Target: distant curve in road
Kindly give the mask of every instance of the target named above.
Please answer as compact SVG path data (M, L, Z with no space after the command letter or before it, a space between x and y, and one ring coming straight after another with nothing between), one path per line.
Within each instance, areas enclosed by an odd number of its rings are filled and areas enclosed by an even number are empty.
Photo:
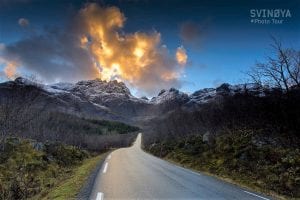
M259 200L267 200L271 198L239 187L223 181L216 178L192 171L175 165L144 152L141 148L141 134L139 134L133 146L129 148L122 148L114 151L107 157L96 179L90 198L91 200L124 199L190 199L221 200L225 199L232 200L250 200L254 199Z

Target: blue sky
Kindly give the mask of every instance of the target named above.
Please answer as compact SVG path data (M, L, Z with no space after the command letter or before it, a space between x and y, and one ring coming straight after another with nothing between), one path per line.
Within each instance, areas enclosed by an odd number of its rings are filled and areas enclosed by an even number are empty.
M187 52L188 58L188 62L185 71L185 76L181 77L182 85L181 90L188 92L192 92L198 89L208 87L214 87L223 82L228 82L233 84L244 82L246 78L245 72L258 61L263 61L265 57L270 51L271 35L280 38L285 46L299 49L300 43L299 39L300 31L300 2L296 0L284 1L275 0L249 1L223 1L219 0L215 1L183 1L175 0L173 1L127 0L104 1L96 1L98 4L108 6L117 6L123 12L126 17L125 32L131 32L142 31L147 32L155 30L161 33L162 43L166 45L171 53L175 52L177 47L183 45ZM0 4L0 43L7 45L11 45L31 34L29 30L23 28L18 25L19 18L25 18L29 20L31 28L38 32L42 32L44 28L49 29L55 27L66 26L63 24L87 2L78 0L73 1L69 0L58 1L36 0L19 0L5 1ZM283 24L254 24L250 22L250 9L289 9L292 16L291 18L284 18ZM186 23L199 26L199 35L195 44L185 44L180 34L180 27Z

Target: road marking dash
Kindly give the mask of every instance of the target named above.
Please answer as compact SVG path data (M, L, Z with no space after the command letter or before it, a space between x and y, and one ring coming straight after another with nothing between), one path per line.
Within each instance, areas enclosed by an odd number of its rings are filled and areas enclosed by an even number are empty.
M103 173L106 173L108 165L108 163L106 161L103 171Z
M270 199L263 197L253 193L246 191L244 191L244 192L257 197L267 200L271 200Z
M100 192L98 192L97 195L96 200L103 200L104 194Z

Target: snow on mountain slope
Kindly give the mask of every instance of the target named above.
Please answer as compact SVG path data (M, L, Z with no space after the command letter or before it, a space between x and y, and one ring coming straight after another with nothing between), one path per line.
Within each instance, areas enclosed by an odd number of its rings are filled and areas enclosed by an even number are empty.
M257 84L252 83L244 84L232 85L225 83L216 88L207 88L199 90L190 95L188 104L201 104L206 103L219 97L220 97L228 95L234 95L239 93L243 93L247 92L258 96L264 96L264 90L267 89L261 87Z
M187 94L180 91L174 88L172 88L168 90L161 90L157 97L153 97L150 101L150 103L157 104L161 104L172 101L181 102L187 102L188 100L188 96Z
M69 91L74 88L75 84L70 83L66 83L58 82L60 83L50 84L52 85L47 85L48 87L56 90L63 91Z
M113 81L103 81L99 79L80 81L76 83L58 83L47 85L39 84L25 78L20 77L14 80L19 84L31 85L35 85L48 92L55 94L60 95L64 93L70 93L76 96L78 96L94 103L103 103L118 100L129 101L148 104L162 104L166 102L174 101L179 102L192 102L201 104L209 101L217 96L232 95L245 92L251 93L259 96L263 96L265 88L260 87L259 85L254 83L244 84L232 85L225 83L216 88L207 88L201 89L189 95L174 88L170 88L169 90L161 90L158 95L149 100L146 97L138 98L132 95L129 90L123 82Z
M96 79L94 80L80 81L75 84L69 83L59 83L48 85L44 87L47 91L60 93L65 92L84 97L92 102L103 101L103 102L108 101L114 98L130 99L133 101L144 101L142 102L146 101L135 97L131 95L130 91L123 82L112 81L106 82L108 81L101 81L100 79Z
M76 83L58 83L49 85L39 84L24 78L19 77L14 81L7 82L7 84L35 85L63 104L64 104L66 108L70 106L80 111L84 111L88 110L88 113L100 114L107 113L112 113L117 116L121 116L125 119L148 118L163 114L178 108L182 106L192 111L196 109L201 105L225 96L246 92L259 96L264 96L264 91L265 89L256 84L243 84L237 85L223 84L216 88L207 88L196 91L189 95L174 88L167 90L161 90L161 92L150 100L144 97L138 98L132 95L124 83L116 81L103 81L99 79L80 81Z
M62 95L66 93L70 93L83 99L91 102L100 106L105 106L105 104L109 104L112 102L120 104L123 102L131 102L141 104L155 104L155 105L173 102L191 104L201 104L206 103L218 97L226 95L233 95L239 93L248 92L260 96L264 96L264 89L257 84L250 83L248 84L244 84L232 85L225 83L216 88L207 88L196 91L190 95L189 95L174 88L167 90L161 90L161 92L150 100L144 97L138 98L132 95L129 90L123 82L113 81L103 81L99 79L92 80L80 81L74 84L72 83L57 83L49 85L38 84L25 78L20 77L15 80L16 83L30 85L36 85L48 92L57 95Z

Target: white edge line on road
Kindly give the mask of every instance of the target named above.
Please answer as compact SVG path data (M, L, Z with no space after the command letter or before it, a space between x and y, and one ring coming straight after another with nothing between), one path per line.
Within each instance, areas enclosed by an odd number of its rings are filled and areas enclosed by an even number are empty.
M108 157L108 159L111 159L111 153Z
M269 199L258 195L247 191L244 191L244 192L257 197L267 200L269 200Z
M108 165L108 163L106 161L103 171L103 173L106 173Z
M100 192L98 192L97 195L96 200L103 200L104 194Z

